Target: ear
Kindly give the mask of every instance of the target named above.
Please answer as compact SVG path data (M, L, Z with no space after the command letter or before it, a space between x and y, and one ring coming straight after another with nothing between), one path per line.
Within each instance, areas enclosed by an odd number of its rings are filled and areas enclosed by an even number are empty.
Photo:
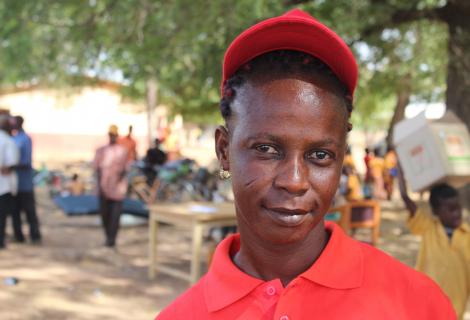
M228 171L230 170L229 155L229 135L227 130L225 126L220 126L216 128L215 135L215 150L220 164L222 169Z

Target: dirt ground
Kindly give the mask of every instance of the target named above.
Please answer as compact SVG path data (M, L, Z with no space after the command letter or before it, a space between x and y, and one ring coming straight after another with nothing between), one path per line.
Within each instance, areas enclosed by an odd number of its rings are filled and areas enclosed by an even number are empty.
M67 217L51 202L45 190L39 189L37 193L38 213L42 223L43 245L39 245L7 243L8 249L0 251L0 319L10 320L59 319L89 320L94 319L153 319L157 313L188 287L185 282L161 274L153 281L147 280L147 264L148 237L146 224L122 227L119 235L117 249L108 249L103 247L103 235L98 216L74 217ZM409 234L404 226L406 215L398 202L386 202L383 207L380 248L409 265L414 265L419 239ZM189 263L190 240L188 232L162 225L159 239L165 239L158 247L162 260L177 260L175 267L188 269ZM4 282L9 277L19 278L18 284L11 286ZM11 235L9 220L7 232ZM368 236L361 233L359 237Z

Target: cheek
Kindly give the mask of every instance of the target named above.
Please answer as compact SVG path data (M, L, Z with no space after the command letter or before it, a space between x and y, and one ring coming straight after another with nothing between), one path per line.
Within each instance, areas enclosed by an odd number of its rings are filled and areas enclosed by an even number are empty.
M256 198L264 194L271 185L272 176L276 169L267 161L254 161L250 156L248 152L236 152L236 156L230 157L230 162L232 177L233 192L237 195L249 195L249 198ZM244 198L248 200L248 197Z
M320 197L322 207L326 207L327 210L333 198L336 193L339 183L340 175L340 167L336 165L334 167L324 168L320 168L312 169L310 175L310 179L312 183L313 188Z

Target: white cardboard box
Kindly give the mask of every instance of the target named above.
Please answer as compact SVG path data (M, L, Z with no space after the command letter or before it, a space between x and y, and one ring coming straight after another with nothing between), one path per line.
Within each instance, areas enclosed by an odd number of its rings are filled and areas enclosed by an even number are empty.
M457 188L470 182L470 136L466 126L452 111L447 111L442 118L431 120L426 118L424 112L411 119L404 120L396 124L394 128L393 140L398 157L406 178L413 191L423 191L432 185L441 182L445 182Z

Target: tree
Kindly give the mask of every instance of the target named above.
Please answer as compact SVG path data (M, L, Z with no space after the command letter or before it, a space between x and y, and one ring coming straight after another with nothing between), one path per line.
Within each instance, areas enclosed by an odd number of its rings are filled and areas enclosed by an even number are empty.
M465 49L469 35L467 17L468 5L465 0L405 0L383 1L373 0L287 1L281 2L272 0L240 1L138 0L91 0L87 2L67 1L28 1L6 0L0 3L0 15L2 19L0 57L0 88L25 83L76 83L84 79L81 75L103 78L120 78L124 94L144 100L149 79L158 81L159 99L187 117L199 121L216 121L222 56L225 48L235 35L257 21L299 5L334 29L353 46L361 64L361 76L356 98L358 121L370 112L392 116L393 110L397 111L393 119L399 119L404 105L411 99L439 100L445 92L448 106L464 119L469 120L464 103L468 100L469 55ZM396 108L389 102L395 96ZM448 91L444 90L446 73ZM367 124L362 120L358 126Z
M364 29L363 34L367 35L384 29L390 27L420 20L426 20L434 22L443 23L447 26L448 33L447 52L447 72L446 105L448 110L454 111L456 115L460 117L470 130L470 41L470 2L465 0L447 0L444 5L440 5L441 1L411 1L409 8L393 8L393 11L389 18L375 25ZM470 186L463 190L462 199L464 199L466 206L470 208Z

